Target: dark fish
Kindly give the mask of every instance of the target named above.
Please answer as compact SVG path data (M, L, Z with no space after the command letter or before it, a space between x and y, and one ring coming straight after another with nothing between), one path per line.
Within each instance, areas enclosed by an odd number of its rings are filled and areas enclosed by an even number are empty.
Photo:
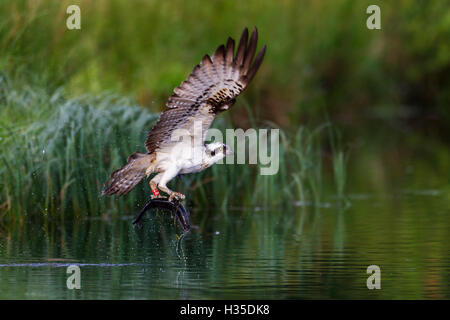
M155 199L150 199L144 206L141 210L137 218L132 223L141 226L142 223L141 220L146 211L150 209L157 208L166 210L170 211L176 215L177 219L185 232L190 230L190 214L182 204L181 202L173 201L175 202L170 201L166 198L157 198Z

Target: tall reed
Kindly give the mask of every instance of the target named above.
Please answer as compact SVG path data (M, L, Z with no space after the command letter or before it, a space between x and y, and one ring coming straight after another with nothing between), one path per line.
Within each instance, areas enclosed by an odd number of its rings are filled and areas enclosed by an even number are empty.
M27 90L15 87L4 78L0 99L2 106L0 116L4 119L0 123L1 154L0 159L0 205L1 215L18 221L35 216L63 219L67 216L79 217L113 215L134 212L149 196L148 184L142 183L125 197L117 198L107 198L100 195L104 183L111 172L124 164L129 154L135 151L146 152L143 144L146 134L158 117L126 99L109 94L67 100L60 89L48 94L45 90ZM287 134L281 130L279 173L267 177L259 174L259 165L217 165L198 174L186 175L172 182L174 188L188 194L188 205L195 207L207 207L226 208L237 206L267 207L271 206L290 207L307 203L320 203L324 197L323 182L325 178L322 162L322 142L326 136L325 125L312 130L302 127L294 134ZM334 177L340 179L345 178L345 167L341 161L341 155L337 149L334 160L335 168ZM224 129L231 126L221 118L216 127ZM337 183L337 193L343 193L343 185Z

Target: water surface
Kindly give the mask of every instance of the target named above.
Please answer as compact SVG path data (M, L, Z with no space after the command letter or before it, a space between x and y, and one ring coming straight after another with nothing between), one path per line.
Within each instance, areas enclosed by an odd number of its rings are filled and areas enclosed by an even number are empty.
M205 213L195 210L191 213L193 229L180 240L181 229L174 223L173 217L156 213L145 220L144 226L140 229L131 224L132 215L114 220L95 220L37 225L27 224L11 229L0 229L0 299L7 299L263 299L301 299L344 298L381 299L450 298L450 252L448 243L450 226L447 194L440 190L401 190L387 194L349 194L351 205L345 209L332 198L318 206L303 204L287 212L274 208L231 208L227 211L219 210ZM81 290L71 290L66 287L67 267L74 264L79 265L81 272ZM381 269L381 290L368 290L366 269L369 265L378 265Z

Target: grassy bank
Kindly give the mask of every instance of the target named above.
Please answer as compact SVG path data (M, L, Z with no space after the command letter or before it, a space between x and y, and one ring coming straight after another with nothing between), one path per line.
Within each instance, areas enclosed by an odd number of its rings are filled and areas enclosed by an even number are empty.
M126 159L133 151L145 151L143 144L146 133L158 116L124 98L108 94L67 99L60 90L50 91L18 84L2 75L1 79L0 112L0 213L1 217L18 221L39 216L61 219L68 217L91 217L131 213L144 203L149 194L147 183L142 183L128 195L117 199L99 196L103 185L110 173L125 163ZM279 173L271 176L260 175L258 165L217 165L199 174L183 176L172 183L172 188L188 193L188 205L207 207L254 206L282 206L291 207L297 201L319 203L324 195L324 175L322 145L323 141L329 139L330 127L326 125L311 131L303 127L292 133L282 132L281 136ZM336 150L330 154L335 170L336 186L331 191L342 195L345 182L345 169L342 151ZM226 118L221 118L217 123L217 127L222 129L231 127Z

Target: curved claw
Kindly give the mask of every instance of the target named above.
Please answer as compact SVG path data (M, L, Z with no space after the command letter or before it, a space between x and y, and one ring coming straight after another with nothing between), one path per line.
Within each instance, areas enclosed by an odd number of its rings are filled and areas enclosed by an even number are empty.
M186 208L181 204L180 200L171 201L166 198L155 198L149 200L144 206L141 210L137 218L132 223L141 226L141 220L143 216L148 209L157 208L168 210L175 213L177 219L185 231L190 231L190 215Z
M171 192L170 196L169 197L169 201L174 201L172 200L179 201L184 200L185 196L182 194L178 192Z

